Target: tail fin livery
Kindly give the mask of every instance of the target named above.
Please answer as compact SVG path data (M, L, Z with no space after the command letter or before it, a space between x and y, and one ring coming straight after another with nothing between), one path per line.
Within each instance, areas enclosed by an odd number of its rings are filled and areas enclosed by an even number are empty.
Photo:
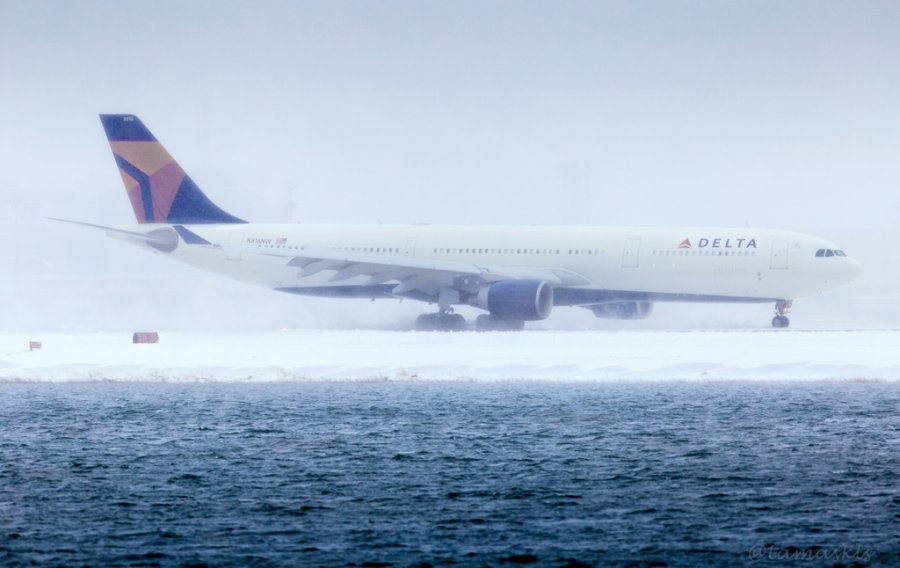
M99 115L136 217L139 223L203 224L220 223L246 223L217 207L198 187L135 115Z

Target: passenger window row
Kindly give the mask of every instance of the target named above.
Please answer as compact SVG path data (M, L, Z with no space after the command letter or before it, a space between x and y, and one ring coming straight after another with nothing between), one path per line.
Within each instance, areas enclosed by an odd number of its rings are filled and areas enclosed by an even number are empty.
M698 250L694 249L690 250L680 249L682 250L654 250L650 253L655 256L756 256L756 250L734 250L730 251L712 250Z
M323 247L323 249L341 251L350 252L373 253L400 253L400 249L392 247ZM304 246L300 246L298 247L287 247L290 248L294 248L303 251L307 248Z
M438 254L524 254L559 255L565 253L560 249L533 249L529 248L525 249L517 248L448 248L441 247L433 249L433 253ZM569 249L565 254L572 255L600 255L605 254L605 250L595 249Z

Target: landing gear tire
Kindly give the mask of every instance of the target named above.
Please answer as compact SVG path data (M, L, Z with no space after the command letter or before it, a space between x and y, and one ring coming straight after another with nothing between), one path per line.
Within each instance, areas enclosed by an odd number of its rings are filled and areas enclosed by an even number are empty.
M432 314L423 314L418 317L416 321L416 330L421 331L464 331L467 327L466 320L462 315L451 313L434 313Z
M790 323L789 319L785 314L791 310L792 304L792 300L780 300L776 302L775 309L775 316L772 321L772 326L779 329L788 327Z
M789 317L782 315L778 315L773 318L772 323L773 328L787 328L790 323Z
M475 321L476 328L480 331L521 331L524 327L524 321L520 320L513 320L501 318L490 314L480 314Z

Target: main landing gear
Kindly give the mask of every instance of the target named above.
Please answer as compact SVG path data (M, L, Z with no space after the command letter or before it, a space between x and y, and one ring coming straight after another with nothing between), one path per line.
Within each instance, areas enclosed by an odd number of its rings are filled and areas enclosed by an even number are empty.
M415 330L420 331L463 331L468 329L467 322L463 316L453 313L451 308L440 312L420 315L416 321ZM481 314L475 320L475 328L480 331L522 331L525 322L521 320L504 318L491 314Z
M792 300L781 300L775 303L775 316L772 321L772 326L775 328L786 328L790 325L790 320L785 314L791 311L790 310L792 305Z
M465 318L461 315L453 313L451 308L436 313L419 315L416 321L416 330L421 331L462 331L467 329L467 324Z

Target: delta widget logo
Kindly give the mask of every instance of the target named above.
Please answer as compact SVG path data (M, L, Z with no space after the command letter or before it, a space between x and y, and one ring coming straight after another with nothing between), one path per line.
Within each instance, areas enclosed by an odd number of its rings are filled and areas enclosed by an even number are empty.
M746 249L750 248L757 249L757 243L755 238L700 238L697 242L697 248L712 248L717 249L721 248L728 249ZM678 249L690 249L694 248L689 238L685 238L678 246Z

